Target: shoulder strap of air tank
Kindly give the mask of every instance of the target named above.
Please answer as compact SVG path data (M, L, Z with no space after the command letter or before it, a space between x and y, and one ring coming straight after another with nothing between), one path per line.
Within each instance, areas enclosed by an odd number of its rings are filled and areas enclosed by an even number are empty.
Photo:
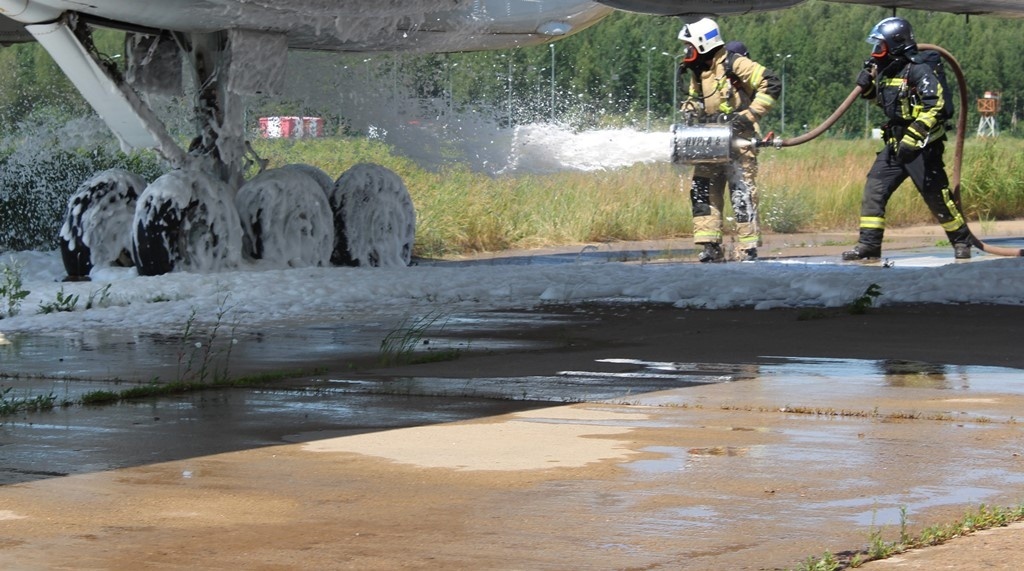
M742 79L734 72L734 61L739 55L732 52L727 52L724 62L725 73L735 89L749 94L750 89Z

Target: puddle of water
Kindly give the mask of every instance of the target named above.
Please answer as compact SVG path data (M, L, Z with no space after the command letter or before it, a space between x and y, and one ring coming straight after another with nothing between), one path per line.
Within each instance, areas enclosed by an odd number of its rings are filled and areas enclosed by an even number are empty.
M629 399L649 392L688 387L731 380L720 376L690 376L640 375L632 373L619 373L571 371L554 376L501 377L482 378L400 377L378 381L360 381L353 383L343 380L331 380L334 386L343 387L347 390L401 396L444 396L503 399L565 403L601 401L613 399Z
M64 336L19 334L5 338L0 347L0 376L46 379L71 379L109 381L167 382L195 376L202 365L210 371L230 370L233 375L271 371L310 370L322 363L342 363L346 360L380 353L382 340L402 325L403 319L394 315L389 319L378 316L349 316L345 322L296 327L274 327L259 331L233 331L212 339L199 335L186 343L179 333L164 335L142 334L110 330L100 330ZM540 343L519 339L513 340L480 335L481 331L519 330L559 323L559 318L510 312L494 312L482 314L450 316L427 331L408 348L413 353L456 350L498 350L541 347ZM3 381L4 385L14 385L13 381Z
M994 501L1024 487L1019 461L1006 458L1017 442L994 437L1013 428L995 408L1002 397L1021 393L1021 371L991 367L936 367L854 360L766 358L759 366L614 359L597 360L591 366L557 375L485 378L406 377L317 380L289 390L222 390L93 409L73 407L0 424L0 485L296 442L308 443L375 432L403 442L411 432L392 429L494 416L483 424L502 429L502 414L548 402L600 401L592 406L554 407L514 420L517 424L547 422L553 428L531 424L535 438L509 438L557 457L577 442L545 448L541 438L575 423L579 438L605 439L601 446L636 446L641 453L611 460L597 473L584 468L530 479L530 496L593 525L595 534L582 534L578 545L647 556L651 545L677 544L682 537L701 553L735 553L745 538L782 532L790 542L814 542L839 528L859 542L868 537L867 529L898 526L905 510L911 524L923 523L928 511ZM958 425L957 421L892 423L876 419L781 412L778 403L842 407L910 396L907 402L941 402L946 395L969 403L969 411L991 411L995 422ZM189 463L173 477L201 483L207 475ZM104 386L98 381L47 382L50 387ZM695 393L706 398L700 410L679 405L695 402ZM457 423L464 433L478 435L480 426ZM751 408L718 408L717 398ZM482 439L488 450L495 449L500 437ZM438 426L435 441L444 442L447 426ZM580 410L607 414L559 415ZM592 431L591 425L617 429L608 432Z
M858 525L878 527L900 525L905 513L908 519L913 519L913 515L930 508L946 506L984 504L988 498L999 493L999 489L970 486L952 486L940 488L921 486L902 494L892 494L879 496L845 499L819 503L818 508L827 510L850 509L862 509L847 518Z
M660 391L738 381L757 383L753 396L767 401L775 394L794 395L795 402L782 402L784 406L812 407L823 402L832 406L838 399L870 395L885 396L888 389L937 390L953 393L948 400L951 407L958 403L984 403L984 393L1024 394L1024 377L1019 370L995 367L955 366L907 361L777 357L765 357L761 364L721 364L649 361L626 358L599 359L592 370L567 370L551 376L473 378L399 377L380 379L333 379L320 386L320 390L400 396L435 396L571 402L619 399L639 404L662 405L678 403L678 395L659 395ZM25 398L50 394L71 402L94 390L118 390L132 386L126 379L136 378L145 383L183 378L183 371L195 376L195 355L184 353L181 341L166 337L134 335L107 331L70 337L18 336L1 348L4 373L17 377L3 380L2 387L11 389L10 397ZM348 355L377 351L368 347L378 339L367 331L378 327L381 339L386 333L381 323L365 321L358 325L351 323L305 327L286 334L242 333L230 348L231 363L244 363L243 370L308 368L326 360L341 361ZM474 337L474 331L547 324L542 316L506 312L472 317L454 316L447 321L445 335L431 336L433 347L459 347L472 343L474 348L522 346L524 342ZM998 402L989 400L993 420L1007 420L1007 413L996 409ZM216 349L208 366L211 371L224 369ZM828 382L829 391L814 390L824 379Z
M214 390L110 406L57 408L52 411L8 418L0 422L0 485L57 476L107 470L123 467L322 438L324 434L349 434L449 422L519 410L535 405L488 399L420 398L413 399L335 391L325 387L308 390Z
M684 471L687 467L688 455L685 449L676 447L658 446L643 448L643 452L656 453L661 457L650 459L634 460L627 465L628 469L639 474L664 474Z
M696 506L692 507L668 508L659 510L642 519L638 519L629 525L623 527L640 536L650 536L655 535L670 536L682 533L699 536L701 531L713 530L720 525L714 520L721 515L719 511L709 506Z
M553 266L570 264L574 265L633 262L649 263L676 260L695 257L696 249L691 247L675 248L670 246L647 249L617 249L609 243L600 247L591 245L583 247L578 252L554 252L542 255L532 252L522 255L494 253L483 255L474 259L451 261L424 261L419 265L452 267L475 266Z
M0 424L4 450L0 484L156 461L385 429L454 421L546 402L565 403L586 401L683 409L678 405L693 402L694 391L716 391L756 410L762 406L772 423L747 427L762 432L769 443L733 443L730 439L645 448L652 456L623 463L630 478L645 485L663 481L678 486L683 479L722 471L720 478L754 478L783 469L815 471L821 467L847 474L850 480L830 483L845 491L867 489L872 479L869 466L888 450L901 444L884 434L860 435L880 422L869 418L783 413L782 406L843 407L859 401L867 411L888 399L898 402L907 397L955 412L959 406L990 418L992 423L931 423L925 427L936 440L968 428L978 433L1008 421L1011 413L999 407L1002 397L1024 394L1021 370L995 367L951 366L915 362L766 357L758 365L655 361L616 357L597 360L589 370L567 370L551 376L452 378L440 377L342 378L308 381L293 390L223 390L92 409L72 407ZM5 371L30 362L52 369L75 372L93 380L13 379L0 381L1 387L12 387L12 396L48 393L72 401L88 391L125 389L131 383L102 380L115 371L140 371L175 370L180 343L164 338L109 333L73 338L27 337L1 347ZM984 501L1015 477L1013 471L983 466L962 465L941 484L910 485L904 492L840 498L818 503L808 499L801 511L786 515L794 520L815 518L813 510L841 511L857 525L898 525L901 506L913 513L933 507ZM355 332L349 323L302 328L289 336L248 334L233 349L235 357L276 365L343 354L389 330L378 321L367 321ZM717 515L710 502L697 502L700 507L656 509L663 521L640 518L630 524L661 535L696 529ZM453 318L443 339L453 343L463 334L476 346L504 340L482 341L469 332L501 328L504 323L526 328L539 317L509 313L483 318ZM684 416L652 415L651 420L546 420L654 430L679 428ZM605 508L625 513L651 492L639 486L634 493L606 500ZM716 427L703 425L704 435ZM731 472L742 464L744 473Z
M760 366L760 374L775 377L786 377L792 382L810 382L827 379L843 385L850 383L875 384L893 387L930 388L957 390L967 390L1024 392L1024 377L1019 370L992 366L978 366L950 365L898 360L869 360L826 358L811 358L780 356L765 357L767 363Z

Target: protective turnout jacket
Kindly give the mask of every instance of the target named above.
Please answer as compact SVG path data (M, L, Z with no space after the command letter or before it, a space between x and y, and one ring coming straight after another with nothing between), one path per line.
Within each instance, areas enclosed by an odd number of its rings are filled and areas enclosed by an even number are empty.
M724 119L730 122L733 133L745 139L753 138L757 132L757 123L774 105L781 92L781 83L773 72L746 57L730 53L723 47L706 55L707 59L700 72L690 76L689 97L682 105L687 118L702 122L719 122ZM755 251L760 242L756 187L757 149L753 146L746 146L732 151L728 164L695 164L689 191L693 211L694 241L699 244L721 244L723 236L724 195L727 188L736 223L736 235L741 257ZM748 121L737 120L740 115Z
M879 71L874 83L863 94L863 98L874 99L889 120L884 130L887 143L897 144L907 136L921 149L932 141L944 140L945 126L951 115L947 99L951 94L945 94L943 84L935 70L934 64L926 61L927 53L913 52L905 59L896 60Z
M748 111L752 121L757 122L773 107L781 92L781 82L775 74L764 66L746 57L731 53L721 48L708 63L708 69L702 71L698 77L691 73L689 91L689 101L701 104L706 117L713 117L721 113L730 114Z

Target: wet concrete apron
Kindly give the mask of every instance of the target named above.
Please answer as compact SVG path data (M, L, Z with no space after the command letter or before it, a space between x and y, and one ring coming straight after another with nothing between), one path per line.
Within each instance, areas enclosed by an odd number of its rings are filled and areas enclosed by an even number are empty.
M742 312L711 312L738 345L732 362L700 363L678 345L689 330L715 337L713 322L669 308L617 307L531 313L557 325L528 327L529 318L477 337L501 340L503 349L487 351L483 342L456 361L350 372L338 361L329 372L257 390L231 389L101 408L78 407L8 419L0 428L0 467L7 485L0 487L0 568L7 569L624 569L769 569L794 567L810 555L865 548L873 530L894 541L905 513L910 530L955 519L977 504L1016 505L1024 493L1020 411L1024 410L1024 377L1020 369L980 365L969 356L945 353L956 365L893 358L857 360L816 349L813 341L831 327L833 339L858 325L845 316L804 324L800 343L781 321L768 327L806 355L785 358L764 334L760 346L743 340ZM979 328L1005 311L975 313L947 317ZM866 317L889 333L899 334L900 312ZM66 381L69 394L104 381ZM927 314L909 313L915 324L928 329Z

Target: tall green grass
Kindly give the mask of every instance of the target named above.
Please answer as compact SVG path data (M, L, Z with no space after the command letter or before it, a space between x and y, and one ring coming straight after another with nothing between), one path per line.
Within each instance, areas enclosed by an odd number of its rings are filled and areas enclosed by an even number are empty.
M881 145L879 141L815 140L799 147L762 151L759 185L762 195L762 219L770 229L780 232L801 231L856 230L861 196L867 171ZM969 220L988 220L1009 219L1024 216L1024 140L1006 138L968 140L965 146L962 168L961 200L963 209ZM934 219L912 184L908 181L894 193L887 209L887 226L894 227L934 223ZM800 213L803 222L780 226L772 223L773 204L781 203L784 207L790 204L804 205L803 209L789 208ZM947 145L945 157L948 175L953 176L954 146L951 140Z
M411 194L417 213L416 256L435 256L585 242L648 239L685 235L693 231L689 205L679 190L679 171L668 164L637 166L633 168L592 173L568 172L547 175L491 176L471 171L462 165L447 166L436 172L422 169L409 160L394 156L384 144L342 139L310 139L303 141L261 140L255 147L258 153L270 159L270 168L300 161L317 166L334 178L358 162L374 162L390 168L402 177Z
M401 176L408 187L417 212L416 256L435 257L489 251L611 241L657 239L692 236L692 218L688 195L691 168L674 166L665 162L604 171L490 176L454 162L436 171L424 169L382 143L364 138L335 137L297 140L255 140L254 148L274 167L292 163L315 164L335 179L358 162L383 164ZM878 141L819 139L797 147L761 150L758 180L761 221L765 232L786 233L825 231L856 233L865 174L882 143ZM100 150L78 153L63 151L27 153L10 148L0 152L0 251L56 247L56 239L70 193L93 172L116 166L138 172L151 180L162 171L151 154L127 156ZM969 221L988 221L1024 217L1024 140L1002 137L967 141L963 166L962 203ZM933 218L909 180L891 199L886 217L889 228L934 223ZM953 143L947 144L947 171L952 173Z
M965 149L963 184L961 189L964 208L972 218L992 220L1007 219L1019 217L1024 210L1024 144L1017 139L993 138L978 141Z
M392 169L406 181L417 212L417 236L414 254L426 257L603 241L659 239L692 235L692 219L687 192L691 168L659 163L598 172L565 172L545 175L489 176L456 165L437 171L424 170L411 161L395 154L384 144L363 139L330 138L298 140L260 140L254 146L274 167L294 162L317 165L334 178L358 162L374 162ZM758 181L761 218L765 231L781 233L820 231L856 231L865 176L880 145L880 141L819 139L798 147L761 150ZM1024 140L1000 138L971 140L966 144L963 171L962 202L969 220L993 220L1024 216ZM894 194L887 211L887 226L894 227L935 223L932 216L909 181ZM947 171L952 173L953 142L947 145Z

